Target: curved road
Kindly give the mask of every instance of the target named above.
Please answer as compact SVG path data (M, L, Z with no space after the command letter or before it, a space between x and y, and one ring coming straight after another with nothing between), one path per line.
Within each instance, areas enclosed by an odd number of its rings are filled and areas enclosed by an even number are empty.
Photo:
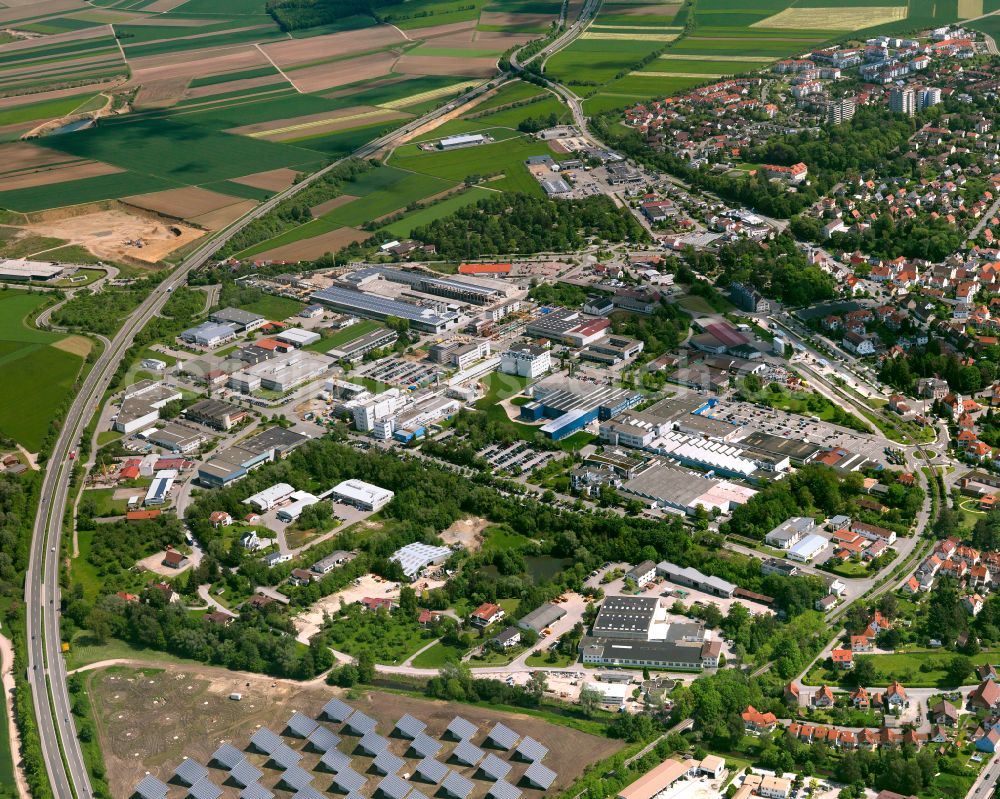
M347 159L340 159L268 200L197 249L174 272L159 285L127 319L84 380L68 412L50 458L42 486L40 502L34 528L25 586L29 638L28 657L28 680L33 696L43 758L53 793L59 799L93 796L89 777L76 734L67 686L67 673L61 651L59 610L61 599L59 577L62 525L67 509L73 462L69 458L90 418L98 411L102 396L137 333L160 311L174 289L184 284L188 273L206 263L225 243L245 227ZM501 74L447 104L358 149L352 156L365 158L394 143L418 127L447 114L449 110L495 87L508 78Z

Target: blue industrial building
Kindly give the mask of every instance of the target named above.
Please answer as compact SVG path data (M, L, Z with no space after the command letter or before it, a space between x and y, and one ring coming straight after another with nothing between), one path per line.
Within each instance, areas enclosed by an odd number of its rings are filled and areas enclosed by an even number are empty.
M527 421L537 422L543 419L551 420L540 428L541 432L553 440L560 440L584 428L593 421L610 419L642 402L642 395L637 392L606 386L596 386L579 381L562 383L536 386L534 401L521 406L520 416Z

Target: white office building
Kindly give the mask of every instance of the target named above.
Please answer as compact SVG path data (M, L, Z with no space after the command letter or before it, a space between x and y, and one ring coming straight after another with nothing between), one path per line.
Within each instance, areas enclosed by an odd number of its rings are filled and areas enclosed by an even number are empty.
M286 506L281 509L276 513L278 520L289 523L297 520L303 510L307 507L320 502L319 498L308 492L302 491L294 491L289 499L293 500Z
M501 356L500 371L507 374L535 379L547 373L551 368L551 357L548 349L537 346L526 346L522 348L505 351Z
M286 483L278 483L268 488L249 497L242 502L245 504L250 505L260 512L266 512L270 510L280 503L290 498L295 491L293 487Z
M340 483L332 489L331 497L336 501L354 506L360 509L372 512L379 510L392 500L394 492L360 480L350 479Z
M788 550L788 558L794 560L801 562L807 562L811 561L828 547L829 541L821 535L815 534L808 535Z

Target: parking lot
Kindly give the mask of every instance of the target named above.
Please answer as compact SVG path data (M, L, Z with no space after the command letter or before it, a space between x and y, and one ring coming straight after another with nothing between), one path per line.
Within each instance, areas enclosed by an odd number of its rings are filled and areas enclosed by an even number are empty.
M377 362L361 371L361 375L384 383L403 386L422 386L432 383L444 374L439 368L414 361L391 357Z
M739 401L726 401L715 407L712 417L744 427L744 433L761 432L776 436L815 444L820 446L834 448L838 447L864 456L873 462L887 464L884 449L886 442L880 439L796 414Z
M525 442L517 442L511 445L493 444L478 452L478 456L488 461L493 468L506 470L516 476L528 473L533 470L543 466L562 453L550 452L539 452Z

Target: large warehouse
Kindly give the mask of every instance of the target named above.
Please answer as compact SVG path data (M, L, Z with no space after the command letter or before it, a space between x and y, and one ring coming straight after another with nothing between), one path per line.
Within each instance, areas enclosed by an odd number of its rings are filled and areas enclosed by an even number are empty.
M336 501L353 506L366 511L377 511L390 502L394 496L394 492L360 480L350 479L340 483L332 489L331 498Z
M558 440L582 429L592 421L610 419L641 402L643 397L640 393L609 386L597 386L577 380L554 379L534 386L534 400L522 406L520 412L521 419L536 422L544 418L552 420L540 428L547 437Z
M497 301L506 297L506 287L495 286L454 278L440 276L414 269L400 269L383 266L373 266L352 273L344 280L360 288L366 288L370 281L379 279L410 286L416 291L478 305L486 305Z
M341 312L383 321L393 317L408 320L412 328L423 332L442 333L457 326L458 314L452 311L440 312L414 304L397 300L387 299L352 289L337 287L330 287L313 293L311 299Z

